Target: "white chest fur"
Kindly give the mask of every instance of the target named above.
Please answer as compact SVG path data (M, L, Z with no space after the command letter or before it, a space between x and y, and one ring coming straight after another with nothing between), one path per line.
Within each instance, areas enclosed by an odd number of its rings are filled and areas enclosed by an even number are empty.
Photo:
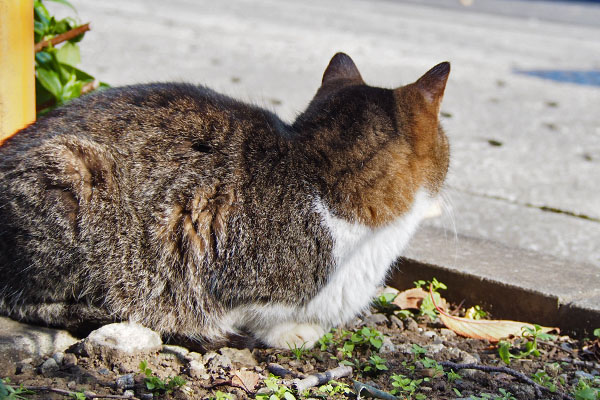
M334 243L334 257L337 265L336 270L327 284L314 299L307 304L304 311L309 319L327 326L333 326L347 322L367 307L375 294L378 286L383 283L391 265L399 256L430 206L431 198L425 191L419 191L416 196L412 208L405 214L386 226L373 228L356 223L351 223L334 216L321 204L316 205L318 212L322 215L324 223L332 235Z
M419 191L416 196L412 208L405 214L388 225L374 229L357 223L352 223L336 217L321 203L314 205L322 217L322 221L332 236L334 245L333 254L336 265L335 271L326 284L313 299L301 307L279 304L250 304L238 307L224 315L215 325L215 336L225 331L233 332L244 327L268 345L284 348L294 345L301 346L305 344L310 347L330 328L347 322L368 307L376 292L377 287L384 281L391 265L400 255L419 223L430 207L431 200L425 191Z

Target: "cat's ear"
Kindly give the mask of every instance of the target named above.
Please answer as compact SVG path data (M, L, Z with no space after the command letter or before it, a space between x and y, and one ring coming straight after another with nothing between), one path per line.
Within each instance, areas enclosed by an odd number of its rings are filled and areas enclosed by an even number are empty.
M421 93L427 102L434 107L437 113L439 110L450 71L450 62L442 62L431 69L415 82L415 85Z
M355 64L351 58L344 53L340 52L334 55L324 73L322 81L322 86L335 81L343 81L360 84L365 84Z

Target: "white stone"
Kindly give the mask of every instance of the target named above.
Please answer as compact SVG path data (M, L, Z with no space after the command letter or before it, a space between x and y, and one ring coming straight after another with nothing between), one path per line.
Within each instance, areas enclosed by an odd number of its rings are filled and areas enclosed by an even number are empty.
M92 332L85 340L84 346L87 352L93 354L107 350L129 355L144 353L156 352L160 350L162 345L162 341L159 334L139 324L127 322L106 325Z

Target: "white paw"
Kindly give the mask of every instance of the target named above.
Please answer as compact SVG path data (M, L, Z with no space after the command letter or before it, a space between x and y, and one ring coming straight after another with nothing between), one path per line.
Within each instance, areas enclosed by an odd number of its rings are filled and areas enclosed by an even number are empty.
M267 345L284 349L304 347L304 348L308 349L312 348L317 341L327 332L321 325L306 323L298 323L290 322L280 324L273 327L261 338Z

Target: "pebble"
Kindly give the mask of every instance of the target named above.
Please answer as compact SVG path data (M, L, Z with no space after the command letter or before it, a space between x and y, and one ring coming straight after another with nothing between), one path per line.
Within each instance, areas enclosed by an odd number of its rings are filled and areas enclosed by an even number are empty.
M144 393L146 394L141 394L140 397L141 400L152 400L153 398L153 397L152 393Z
M457 336L455 332L451 330L446 328L442 328L440 331L440 334L445 337L449 338L450 337L455 337Z
M56 361L52 358L49 358L43 362L39 368L40 372L40 373L44 374L49 373L55 371L59 369L59 367Z
M116 323L103 326L100 328L91 332L89 336L84 341L84 348L88 354L92 354L115 353L119 355L125 354L130 355L137 355L145 353L150 353L158 351L162 348L162 341L159 334L150 329L138 324L130 322Z
M431 339L432 338L436 337L438 335L433 331L426 331L423 333L423 337L424 336Z
M395 352L396 350L396 346L394 345L389 337L384 337L382 345L380 349L379 348L379 352L383 354Z
M217 354L216 356L212 357L208 363L206 365L210 371L216 371L219 369L227 370L231 370L232 368L232 363L228 356Z
M130 389L134 387L134 375L135 374L132 373L124 375L118 377L115 382L116 386L117 387L121 389Z
M480 362L480 358L478 354L473 355L467 352L461 350L459 353L460 360L459 363L470 364L474 363L472 364L478 363Z
M21 374L27 371L30 371L34 369L33 366L33 359L31 358L27 358L25 359L20 361L16 363L16 372L17 374Z
M575 376L580 379L594 380L595 376L591 374L584 371L578 370L576 371L575 372Z
M241 366L249 367L253 367L258 364L256 360L252 354L249 349L237 349L225 347L218 350L222 355L230 359L232 363L238 364Z
M376 325L386 325L389 321L387 317L384 314L377 313L362 317L364 323L367 325L371 326Z
M179 359L185 359L186 357L190 352L189 350L184 347L180 346L172 345L163 345L161 350L163 353L172 354L176 355Z
M100 368L98 371L99 374L103 375L107 375L111 372L106 368Z
M211 376L207 373L206 367L201 362L196 360L193 360L188 363L188 369L190 377L198 379L207 379Z
M65 367L69 367L76 366L78 362L77 358L74 354L70 353L65 353L63 359L63 364Z
M128 398L132 398L136 395L135 394L133 390L125 390L123 394L124 397Z
M432 344L427 346L427 352L426 354L431 357L431 356L436 354L445 349L447 347L442 344Z
M390 320L394 326L395 325L399 330L404 330L404 324L401 319L394 315L393 314L390 318Z
M72 390L76 388L77 386L77 385L76 381L72 380L67 383L67 388Z
M311 363L307 362L303 365L298 368L300 372L307 373L308 373L314 370L314 366Z
M64 355L65 354L61 352L57 352L53 354L52 357L59 365L63 363Z
M417 332L419 329L419 327L417 323L414 319L409 317L409 318L406 319L405 323L406 329L410 331Z

